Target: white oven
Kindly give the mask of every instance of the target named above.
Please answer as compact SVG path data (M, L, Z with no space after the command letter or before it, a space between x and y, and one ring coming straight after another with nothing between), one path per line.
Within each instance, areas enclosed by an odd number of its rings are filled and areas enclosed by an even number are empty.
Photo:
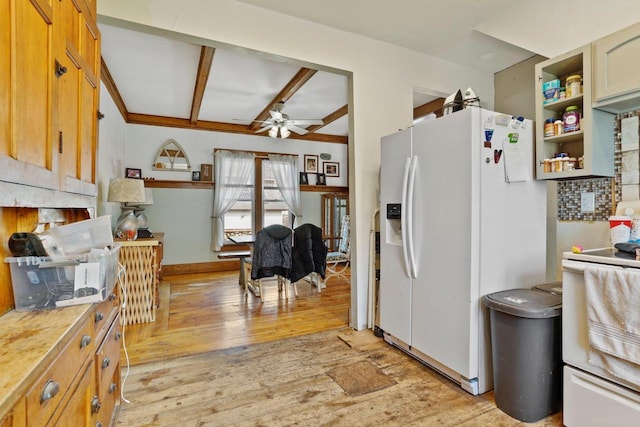
M587 323L587 306L584 275L584 266L596 264L608 268L640 268L640 262L611 248L584 251L580 254L564 253L562 262L563 278L562 344L564 366L563 379L563 424L570 427L640 426L640 387L613 376L600 367L590 364L588 360L589 346Z

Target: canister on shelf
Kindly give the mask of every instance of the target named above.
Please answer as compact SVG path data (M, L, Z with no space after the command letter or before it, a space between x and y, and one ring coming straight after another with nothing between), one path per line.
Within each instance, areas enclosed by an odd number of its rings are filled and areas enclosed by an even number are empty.
M555 135L554 120L551 118L545 120L544 127L544 136L546 137L550 137Z
M581 75L569 75L566 80L566 97L571 97L579 95L582 93L581 82Z
M573 105L567 107L565 112L563 115L563 132L569 132L578 131L580 128L580 114L577 106Z
M547 158L543 160L543 169L544 173L547 173L552 172L552 159L549 159Z
M556 135L561 135L563 132L564 125L562 120L557 120L554 122L555 134Z
M579 156L577 160L577 168L579 169L583 169L584 167L584 158L583 156Z

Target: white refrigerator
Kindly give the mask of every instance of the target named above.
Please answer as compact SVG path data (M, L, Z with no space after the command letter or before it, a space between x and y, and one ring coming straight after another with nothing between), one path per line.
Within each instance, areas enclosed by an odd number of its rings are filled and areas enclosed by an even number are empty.
M382 138L381 145L380 203L381 225L379 304L379 331L387 342L400 348L458 383L472 395L493 389L488 309L482 306L481 296L501 290L530 287L546 282L546 184L534 178L533 121L514 118L509 115L472 107L412 127Z

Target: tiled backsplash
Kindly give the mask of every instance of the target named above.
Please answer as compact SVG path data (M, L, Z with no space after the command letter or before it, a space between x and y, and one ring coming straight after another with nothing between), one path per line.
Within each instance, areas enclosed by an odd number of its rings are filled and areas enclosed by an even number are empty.
M614 126L615 137L614 178L600 178L562 181L558 182L557 190L558 204L558 220L565 221L606 221L611 214L612 198L612 181L615 180L615 201L640 200L640 110L616 115ZM582 192L593 192L595 196L595 212L582 213L580 208L581 202L581 196Z

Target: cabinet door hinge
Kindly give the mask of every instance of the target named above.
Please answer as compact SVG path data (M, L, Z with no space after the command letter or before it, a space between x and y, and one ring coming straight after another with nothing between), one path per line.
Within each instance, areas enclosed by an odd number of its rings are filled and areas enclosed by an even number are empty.
M67 68L61 64L58 60L55 60L55 73L56 77L60 77L67 72Z
M62 154L63 152L63 133L61 130L59 133L59 154Z

